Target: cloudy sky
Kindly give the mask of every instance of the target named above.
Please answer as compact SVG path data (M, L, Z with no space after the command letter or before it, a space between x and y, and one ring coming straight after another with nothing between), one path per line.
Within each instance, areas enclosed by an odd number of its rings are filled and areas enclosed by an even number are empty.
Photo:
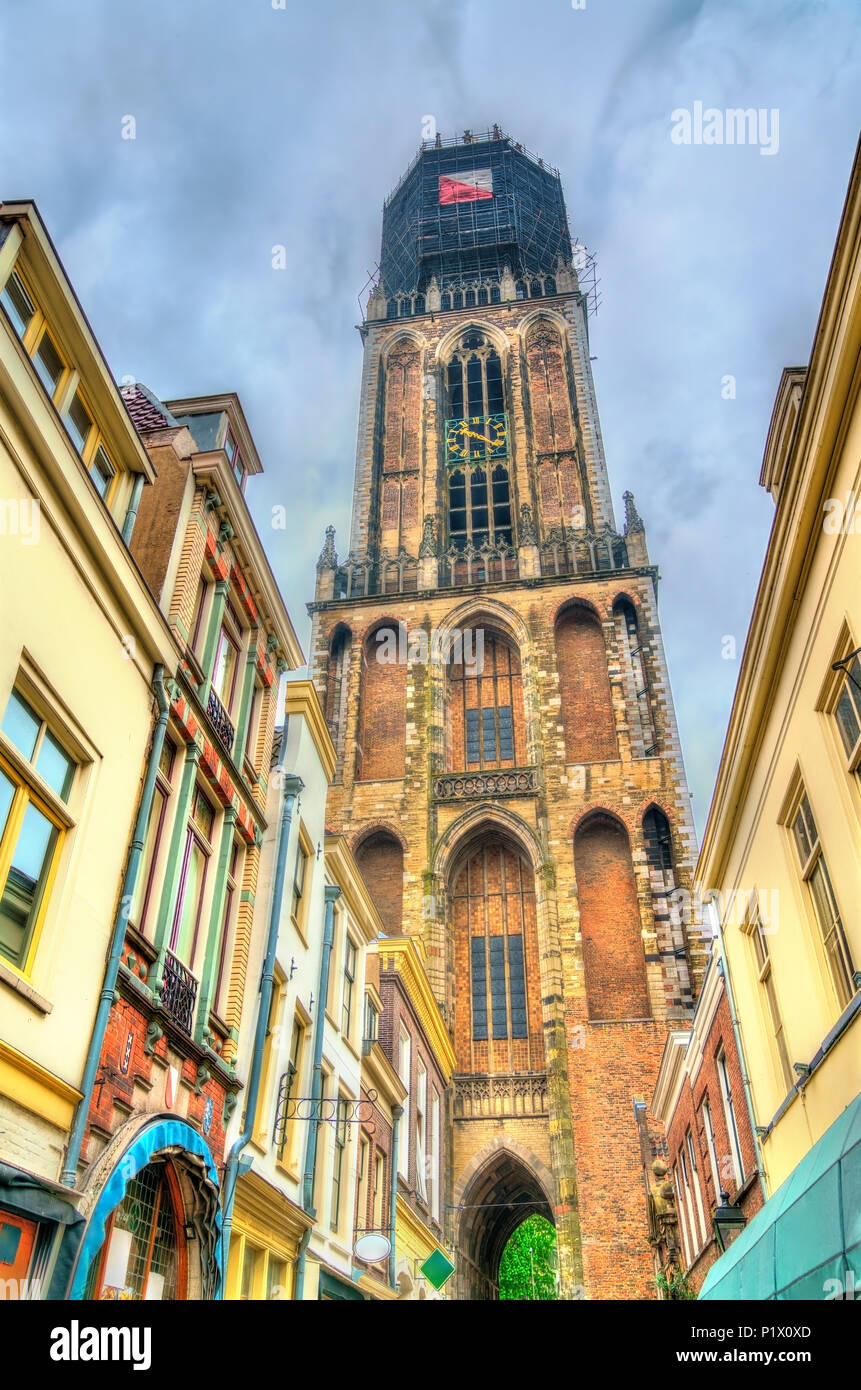
M780 369L808 358L858 132L861 26L856 0L590 0L576 10L570 0L317 0L146 0L5 0L0 18L0 197L35 197L116 376L132 375L163 397L238 391L267 471L249 484L248 499L306 650L315 561L328 520L346 551L361 358L358 297L378 258L381 203L415 153L426 116L444 136L496 123L562 172L572 230L598 257L602 304L591 328L598 399L617 516L626 487L634 491L661 574L662 619L697 821L704 824L739 666L721 656L723 637L735 636L740 658L773 510L756 480ZM779 112L775 153L751 147L672 143L672 112L697 103L719 109L747 107ZM293 524L288 537L268 524L277 504L286 504ZM287 269L272 270L272 246L286 246ZM725 376L735 376L735 400L721 396Z

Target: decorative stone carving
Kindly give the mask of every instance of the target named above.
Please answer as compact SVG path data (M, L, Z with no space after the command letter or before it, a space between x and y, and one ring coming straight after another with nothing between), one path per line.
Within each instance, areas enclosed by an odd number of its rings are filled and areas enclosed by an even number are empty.
M435 518L431 513L424 516L422 536L418 553L419 559L424 559L434 557L438 555Z
M434 795L438 801L463 800L489 797L533 795L538 789L537 771L533 768L475 773L449 774L435 778Z
M334 544L335 530L334 526L330 525L326 527L324 545L317 562L317 571L326 570L335 570L338 566L338 559Z
M636 507L634 496L631 491L624 491L623 498L625 505L625 534L628 535L634 532L643 532L645 527Z
M519 539L522 544L533 544L537 543L537 530L532 515L531 506L527 503L522 503L520 509L521 517L519 531Z

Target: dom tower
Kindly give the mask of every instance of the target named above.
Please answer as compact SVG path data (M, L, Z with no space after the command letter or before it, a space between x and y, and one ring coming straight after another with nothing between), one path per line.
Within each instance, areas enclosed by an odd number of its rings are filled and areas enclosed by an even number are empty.
M489 135L426 143L384 207L380 279L367 306L350 552L339 559L330 527L317 569L313 643L314 676L340 758L329 818L350 838L389 933L421 936L431 979L455 1043L458 1072L444 1112L449 1181L440 1216L457 1261L456 1297L494 1299L503 1247L523 1216L538 1210L556 1225L562 1298L655 1297L644 1172L659 1150L646 1110L667 1032L688 1020L704 954L667 895L691 881L695 838L656 606L657 577L632 495L626 492L624 529L615 521L590 368L586 295L578 284L559 175L495 129Z

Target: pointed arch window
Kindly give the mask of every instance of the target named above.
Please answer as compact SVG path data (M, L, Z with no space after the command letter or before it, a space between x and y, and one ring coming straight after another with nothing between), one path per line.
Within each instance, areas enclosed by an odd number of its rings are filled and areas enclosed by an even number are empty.
M637 615L633 605L627 598L619 598L614 605L614 616L630 687L629 698L634 703L631 711L632 752L634 756L651 757L658 753L657 736L653 716L646 659L640 634Z
M489 488L487 470L481 466L468 471L457 467L448 474L448 526L449 540L460 550L470 544L478 549L484 544L497 545L501 543L511 545L512 539L510 484L508 470L501 463L492 470Z
M449 731L449 764L452 771L513 767L524 764L526 757L523 714L521 666L518 651L502 638L484 631L480 656L476 645L473 661L452 663L449 675L450 726Z
M447 369L447 380L449 404L448 415L452 418L474 417L503 412L504 406L501 361L493 345L482 333L473 330L465 334L452 356Z
M517 1040L528 1038L527 1000L524 932L534 919L534 891L528 864L500 842L490 839L470 857L456 880L454 896L469 924L470 997L473 1040L477 1042Z

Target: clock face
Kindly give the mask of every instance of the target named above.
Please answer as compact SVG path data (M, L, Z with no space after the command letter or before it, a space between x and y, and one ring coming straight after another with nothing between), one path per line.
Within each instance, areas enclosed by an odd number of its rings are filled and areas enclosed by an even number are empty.
M505 456L507 452L507 418L504 412L491 415L447 420L446 425L446 458L448 462L491 459Z

